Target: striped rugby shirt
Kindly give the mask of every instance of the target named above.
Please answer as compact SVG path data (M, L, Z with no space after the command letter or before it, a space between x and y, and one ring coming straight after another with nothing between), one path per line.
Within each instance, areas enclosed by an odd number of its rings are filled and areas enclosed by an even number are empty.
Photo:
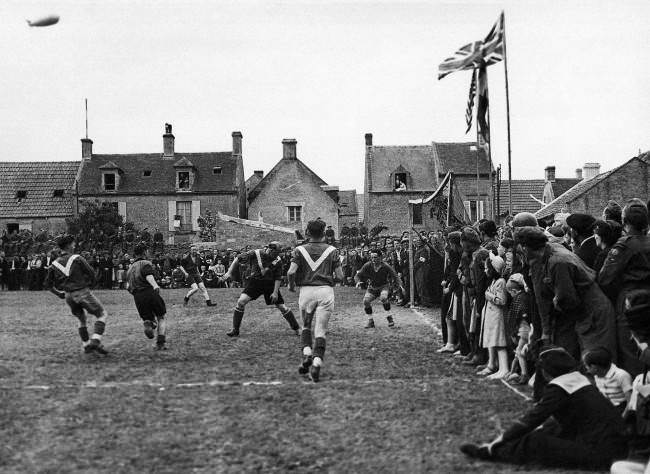
M334 279L333 274L336 268L340 266L339 252L336 248L324 242L310 242L297 247L293 250L291 262L298 264L298 269L296 277L296 286L334 286Z

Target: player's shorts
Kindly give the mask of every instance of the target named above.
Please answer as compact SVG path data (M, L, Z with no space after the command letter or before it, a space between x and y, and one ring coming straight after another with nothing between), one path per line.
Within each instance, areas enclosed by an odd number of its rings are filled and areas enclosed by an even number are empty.
M263 295L267 305L283 304L284 300L279 290L278 292L278 298L275 303L271 301L271 295L274 291L275 283L273 280L267 280L249 279L245 288L241 293L248 295L253 300L257 299L259 296Z
M366 291L364 298L368 298L375 299L379 297L380 297L381 293L385 291L389 294L387 295L390 296L390 285L383 285L385 286L377 287L378 288L373 287L369 287Z
M147 288L133 293L134 301L138 312L142 320L147 320L152 321L156 318L166 315L166 306L164 301L160 295L153 290L153 288Z
M334 291L333 287L326 285L320 286L304 286L300 287L299 300L298 304L301 311L311 314L317 311L321 314L321 311L328 315L332 313L334 309Z
M97 317L101 317L105 315L105 311L100 301L92 294L88 288L84 288L82 289L65 293L65 299L70 308L73 315L79 317L84 316L84 310Z
M187 283L191 284L189 285L195 284L199 284L203 283L203 281L199 273L195 273L193 274L189 274L187 278Z

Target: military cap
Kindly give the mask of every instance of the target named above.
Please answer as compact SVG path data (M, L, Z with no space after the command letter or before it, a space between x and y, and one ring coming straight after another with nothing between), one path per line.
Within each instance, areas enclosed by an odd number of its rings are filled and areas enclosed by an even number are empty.
M545 370L548 374L554 378L575 371L577 366L577 362L564 348L558 347L553 347L540 352L537 364L539 368Z
M536 249L542 248L549 239L542 229L536 226L524 226L516 229L515 237L518 243L529 248Z
M596 220L593 216L587 214L579 213L573 213L567 217L566 221L567 225L573 229L577 232L582 235L586 235L590 233Z
M512 223L512 227L520 227L533 226L537 226L538 224L537 220L533 214L528 212L520 212L513 217Z

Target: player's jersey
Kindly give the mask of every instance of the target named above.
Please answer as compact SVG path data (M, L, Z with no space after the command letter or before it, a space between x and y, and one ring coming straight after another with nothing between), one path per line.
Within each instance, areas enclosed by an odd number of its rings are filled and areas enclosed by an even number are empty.
M70 292L85 288L92 287L96 283L94 271L87 262L81 255L64 253L54 261L48 270L45 286L49 288L53 287L66 292Z
M250 280L262 280L273 281L282 279L282 259L279 255L274 258L260 249L255 249L241 254L238 258L246 264L247 264L249 271L248 275Z
M390 284L391 280L396 279L397 275L394 269L382 261L376 271L371 261L367 263L356 273L361 281L368 282L370 288L380 288L389 284Z
M202 263L201 258L197 255L194 259L191 254L181 260L181 265L185 271L189 274L199 274L199 268Z
M291 262L298 264L298 269L296 277L296 286L334 286L334 279L333 274L336 268L341 265L338 250L324 242L309 242L305 244L297 247L293 250Z
M128 269L126 277L129 292L133 294L139 291L152 288L151 284L145 279L149 275L154 275L153 268L151 261L143 259L138 259Z

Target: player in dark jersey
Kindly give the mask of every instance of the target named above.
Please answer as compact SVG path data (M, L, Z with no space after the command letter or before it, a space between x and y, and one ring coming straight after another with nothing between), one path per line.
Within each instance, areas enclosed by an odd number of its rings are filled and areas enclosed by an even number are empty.
M335 281L343 281L344 276L342 270L338 252L336 248L326 243L325 224L321 219L308 222L307 229L308 242L295 248L292 254L291 264L287 274L290 291L295 291L296 286L300 286L299 306L303 323L303 328L301 334L302 356L302 362L298 369L299 373L304 374L308 372L312 381L318 382L326 346L326 335L329 320L334 308L334 293L333 288ZM312 349L312 321L314 325L315 342Z
M101 343L101 339L104 333L107 314L99 300L91 293L89 288L95 285L96 281L94 271L82 256L74 253L76 242L72 236L63 236L56 241L62 251L61 255L50 265L44 286L61 299L65 299L73 314L79 321L78 331L84 347L84 352L106 354L108 353ZM94 334L89 338L85 311L92 314L97 318L94 324Z
M198 291L201 290L205 299L207 306L216 306L211 300L204 283L200 275L200 268L202 264L202 260L198 253L197 248L193 246L190 250L190 253L181 260L180 268L190 282L191 286L190 289L184 298L184 305L187 305L191 296Z
M267 305L275 305L293 330L298 334L299 326L292 311L286 306L279 290L282 279L282 263L280 243L271 241L266 249L257 249L242 253L234 259L226 273L220 280L226 282L230 277L241 261L248 264L250 272L246 285L237 302L233 315L233 327L227 334L230 338L239 336L241 323L243 318L245 307L249 302L263 295Z
M393 280L404 294L404 289L401 279L392 267L381 260L381 251L377 249L373 249L370 253L370 260L359 270L355 276L357 287L361 286L362 282L366 282L368 286L363 299L364 308L365 312L368 316L368 321L365 328L374 328L375 324L372 315L372 301L379 297L386 313L391 310L390 298L390 285ZM387 314L388 327L395 328L394 318L389 314Z
M166 350L166 323L165 319L166 309L165 303L159 293L160 288L155 279L152 262L146 259L146 245L138 244L134 250L135 262L129 267L126 278L128 291L133 295L135 304L142 321L143 319L144 332L147 338L153 339L155 330L157 329L157 337L155 350Z

